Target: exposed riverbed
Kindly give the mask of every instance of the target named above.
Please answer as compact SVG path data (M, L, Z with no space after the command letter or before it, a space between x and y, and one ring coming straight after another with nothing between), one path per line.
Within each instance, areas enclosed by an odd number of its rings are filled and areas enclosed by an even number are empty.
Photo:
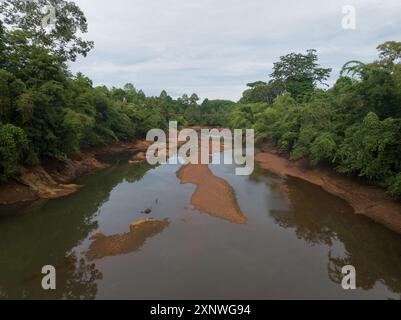
M319 188L295 178L280 178L257 166L253 176L235 176L233 165L211 165L200 174L180 171L180 165L150 166L146 164L128 165L129 152L105 159L111 166L90 176L79 178L75 183L82 186L78 191L66 197L0 208L0 298L52 298L197 299L294 298L399 299L401 294L401 236L365 217L353 214L353 208L344 201L327 193ZM206 174L214 183L216 192L226 192L224 201L217 206L211 202L201 207L205 200L205 187L199 179ZM358 290L345 292L341 287L341 267L350 263L356 267ZM57 271L57 290L50 292L41 289L41 267L49 264L55 266ZM150 214L141 213L146 208L151 210Z

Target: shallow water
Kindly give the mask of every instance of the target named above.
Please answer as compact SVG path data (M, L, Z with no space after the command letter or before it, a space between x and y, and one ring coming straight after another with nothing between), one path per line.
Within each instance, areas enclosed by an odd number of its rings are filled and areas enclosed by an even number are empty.
M354 215L346 203L314 186L295 179L285 180L278 178L259 168L249 177L235 176L233 165L210 165L214 174L226 180L234 189L241 209L247 218L247 224L239 225L192 209L190 201L195 185L182 185L176 175L179 166L171 165L152 167L146 164L135 166L127 165L128 154L106 159L114 164L111 168L78 180L84 187L76 193L64 198L17 206L0 208L0 298L50 299L98 299L245 299L294 298L399 299L401 294L401 236L363 217ZM113 246L103 255L87 254L94 240L90 239L98 230L106 236L121 242L128 241L129 245ZM346 291L341 288L341 267L350 264L356 267L358 290ZM41 287L43 265L55 265L57 272L57 290L45 292ZM167 222L154 229L135 234L133 241L130 223L150 217ZM150 215L140 213L146 208L152 208Z

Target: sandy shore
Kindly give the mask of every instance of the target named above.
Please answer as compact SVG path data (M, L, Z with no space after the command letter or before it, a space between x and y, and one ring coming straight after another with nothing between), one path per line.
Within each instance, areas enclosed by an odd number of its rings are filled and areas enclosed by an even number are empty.
M221 178L214 175L207 164L189 164L181 167L177 174L177 176L182 184L192 184L196 185L196 189L191 198L191 204L195 210L205 212L213 216L238 224L246 224L247 220L246 216L241 210L237 201L234 189L230 186L228 182ZM212 144L209 140L202 136L198 142L199 157L197 161L201 162L200 154L203 153L209 154L209 161L212 161L212 154L224 151L224 145L221 143L216 145Z
M191 198L191 203L196 210L202 211L219 218L224 219L237 224L245 224L247 220L246 216L241 212L233 189L225 180L215 176L211 171L207 165L195 165L191 164L183 166L177 173L177 176L183 185L188 183L196 185L196 189Z
M401 206L399 202L388 199L383 190L377 187L365 185L353 179L340 175L329 169L314 169L306 167L302 162L293 162L270 152L262 152L256 155L256 160L261 166L261 167L282 177L295 177L311 183L320 187L326 191L343 199L349 203L357 214L362 214L382 224L396 232L401 234Z
M6 183L0 184L0 204L7 205L22 202L33 201L39 199L49 199L61 197L68 195L78 190L81 186L69 182L81 176L90 174L96 171L109 167L108 165L100 162L95 157L99 155L118 153L125 151L133 151L131 152L146 150L149 144L148 142L141 140L135 140L127 142L121 142L106 146L97 147L82 151L80 154L73 158L65 161L61 161L54 159L48 159L44 160L42 165L31 167L21 167L19 176Z

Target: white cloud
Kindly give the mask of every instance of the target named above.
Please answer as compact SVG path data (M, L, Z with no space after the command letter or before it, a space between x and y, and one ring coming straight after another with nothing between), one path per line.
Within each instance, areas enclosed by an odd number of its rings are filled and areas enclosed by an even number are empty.
M95 48L86 59L81 59L72 65L73 71L82 71L94 80L97 85L120 86L130 81L150 95L155 95L165 88L173 96L196 92L202 97L238 99L248 81L267 79L273 63L280 56L290 52L300 52L310 48L318 49L320 63L337 71L346 61L355 59L369 61L376 57L375 47L383 41L401 39L401 7L398 0L348 0L323 1L319 0L284 0L280 1L254 0L243 1L234 0L75 0L87 16L89 27L88 38L95 41ZM353 31L341 29L342 5L353 4L357 10L357 29ZM338 73L333 72L334 79Z

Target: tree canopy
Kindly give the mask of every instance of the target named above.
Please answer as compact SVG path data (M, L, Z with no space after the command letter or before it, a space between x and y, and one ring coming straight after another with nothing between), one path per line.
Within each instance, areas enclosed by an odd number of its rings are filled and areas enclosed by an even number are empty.
M89 51L93 48L93 42L85 40L80 36L88 31L88 25L84 14L78 6L74 2L66 0L4 0L0 2L0 17L7 30L22 30L28 44L45 48L54 54L65 60L70 60L74 61L78 55L86 56Z
M309 159L312 166L321 163L332 164L340 173L359 176L387 188L389 195L398 199L401 195L401 42L390 41L378 46L379 59L370 63L355 61L347 62L334 86L326 90L318 87L318 83L324 83L330 71L317 65L317 57L314 50L309 50L306 56L293 53L281 58L274 66L273 79L266 83L259 81L252 83L244 93L240 103L234 109L230 117L231 127L254 128L259 140L268 139L278 146L281 151L289 153L292 160L303 158ZM272 93L272 85L280 82L286 89Z
M269 139L293 159L307 158L313 166L322 163L331 164L339 172L360 177L387 188L389 195L398 198L401 193L401 42L389 41L378 46L378 60L367 63L352 61L346 63L336 83L330 88L324 87L332 69L320 67L316 50L309 50L305 53L291 53L281 57L275 64L269 80L250 82L238 103L226 100L201 100L194 92L175 99L164 90L157 96L147 96L130 82L121 88L100 86L94 86L91 80L81 73L72 75L66 63L88 53L94 44L80 37L88 30L85 15L73 2L65 0L42 0L30 1L4 0L0 4L0 179L4 181L18 174L18 166L38 164L44 157L68 158L78 153L84 148L126 139L144 137L149 129L167 127L169 120L177 120L182 127L194 125L229 126L233 128L255 128L258 140ZM57 9L52 29L42 22L50 7Z
M65 159L79 153L82 148L103 144L135 137L140 138L145 137L148 130L155 128L167 128L168 120L176 120L182 126L199 124L203 122L215 125L224 125L226 110L235 103L224 101L206 100L200 105L198 95L194 93L190 95L184 94L182 98L174 99L163 90L159 97L149 97L129 83L120 88L95 87L90 79L80 73L72 76L67 66L67 60L74 60L80 54L85 56L92 46L92 42L82 40L80 35L88 30L85 15L73 2L64 0L46 0L28 1L6 0L1 3L0 26L0 180L5 180L17 174L19 166L37 164L45 157L55 157L59 159ZM56 8L56 21L53 29L48 30L40 23L46 13L41 9L51 5Z

